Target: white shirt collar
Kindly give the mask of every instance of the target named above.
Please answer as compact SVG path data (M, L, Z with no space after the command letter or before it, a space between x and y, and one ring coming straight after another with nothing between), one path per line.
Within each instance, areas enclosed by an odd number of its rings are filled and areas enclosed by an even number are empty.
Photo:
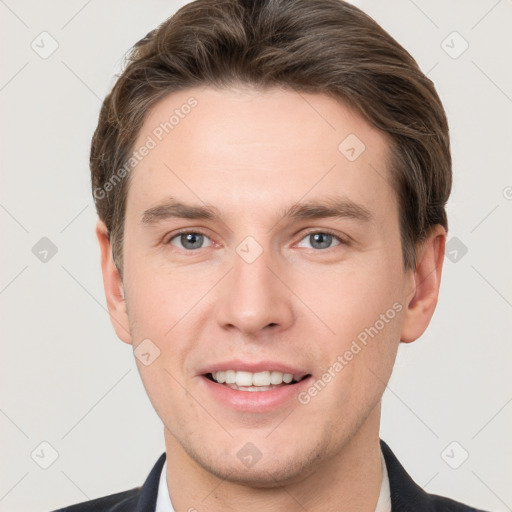
M160 477L155 512L175 512L169 494L167 482L167 459L164 463ZM384 457L381 450L381 456L382 478L381 488L377 505L375 512L391 512L391 504L389 479L386 465Z
M167 459L166 457L162 470L160 477L157 498L155 512L175 512L170 497L168 489L167 480Z
M382 479L380 493L375 512L391 512L391 505L390 486L386 463L383 455L381 450L381 459Z

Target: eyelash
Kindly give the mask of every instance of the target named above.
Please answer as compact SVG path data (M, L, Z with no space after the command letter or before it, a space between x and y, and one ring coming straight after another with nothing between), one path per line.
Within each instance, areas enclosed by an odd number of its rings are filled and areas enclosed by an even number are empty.
M332 236L340 242L340 245L348 245L348 240L342 237L336 232L329 229L312 229L307 232L300 238L299 242L308 236L312 234L326 234ZM195 234L202 235L208 238L210 238L207 234L200 230L195 230L185 229L173 234L166 243L166 245L171 245L171 241L181 235L186 234ZM333 249L338 246L336 246L325 249L312 249L313 251L318 252L327 252ZM200 249L192 250L187 250L183 249L184 252L193 253Z

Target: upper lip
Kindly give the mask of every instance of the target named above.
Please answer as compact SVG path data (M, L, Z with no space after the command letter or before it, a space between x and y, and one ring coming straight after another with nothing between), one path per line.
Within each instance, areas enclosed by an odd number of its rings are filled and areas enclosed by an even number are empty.
M198 374L203 375L220 371L232 370L239 371L245 371L255 373L265 371L277 371L294 375L295 376L301 378L309 374L304 368L288 365L281 362L267 360L265 361L252 362L239 360L231 360L212 364L211 364L199 370Z

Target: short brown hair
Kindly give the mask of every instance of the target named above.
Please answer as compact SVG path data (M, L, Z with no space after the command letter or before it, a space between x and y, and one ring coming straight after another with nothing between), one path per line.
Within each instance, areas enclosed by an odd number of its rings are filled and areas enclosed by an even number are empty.
M404 268L414 268L416 247L437 223L447 228L445 205L451 190L451 160L447 119L441 102L431 81L424 75L411 55L371 18L356 7L340 0L197 0L186 5L135 45L127 57L127 66L104 101L92 141L90 159L93 194L99 216L106 224L116 265L122 277L122 251L126 200L131 173L115 184L116 172L125 166L149 109L159 100L170 93L198 86L228 87L244 84L258 88L283 87L306 93L323 93L334 97L357 109L367 121L388 135L390 142L388 167L398 200Z

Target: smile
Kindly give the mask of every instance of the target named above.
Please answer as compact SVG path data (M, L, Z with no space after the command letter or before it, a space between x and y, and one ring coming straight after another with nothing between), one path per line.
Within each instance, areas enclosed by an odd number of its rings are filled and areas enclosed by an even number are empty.
M257 392L270 391L279 387L296 384L309 375L295 375L274 370L255 372L236 370L222 370L206 374L206 377L212 381L238 391Z
M259 365L258 371L253 372L245 370L222 369L230 366L220 365L198 375L204 391L211 401L221 407L235 412L255 414L277 412L283 407L297 405L297 396L309 386L313 378L310 373L291 373L290 371L266 370ZM269 364L268 368L273 368Z

